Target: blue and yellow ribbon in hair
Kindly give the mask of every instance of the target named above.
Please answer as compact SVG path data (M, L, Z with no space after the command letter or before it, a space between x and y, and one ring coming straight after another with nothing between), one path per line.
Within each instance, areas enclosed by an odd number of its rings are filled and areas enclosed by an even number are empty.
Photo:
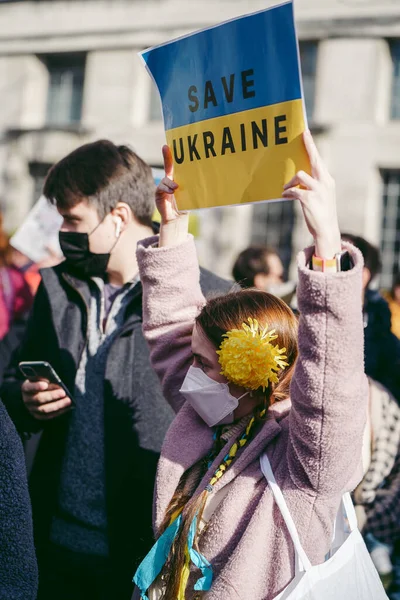
M182 519L182 515L179 515L169 526L159 538L138 568L134 576L133 581L139 589L143 600L149 600L146 594L147 591L158 577L162 570L168 557L171 547L179 529Z
M172 546L182 523L182 513L178 510L173 514L170 525L160 537L138 568L133 579L140 591L142 600L148 600L146 593L160 574L166 562ZM211 587L213 576L212 566L206 558L193 547L197 530L198 512L193 520L189 529L187 547L185 553L185 562L180 577L180 583L178 600L184 600L188 580L190 573L190 562L199 569L202 575L193 586L196 591L208 591ZM212 493L213 487L223 475L236 457L239 449L246 445L250 438L256 419L254 415L241 436L232 445L207 486L205 491ZM260 419L264 417L267 409L262 409L259 414Z
M149 600L146 593L160 574L166 562L172 545L181 525L182 515L180 514L169 526L156 542L148 554L144 559L138 568L133 579L140 591L142 600ZM185 564L181 576L178 600L184 600L186 587L190 572L190 561L201 571L202 575L195 584L194 589L197 591L208 591L211 587L213 575L212 566L202 554L195 550L193 546L197 528L197 514L192 522L189 530Z

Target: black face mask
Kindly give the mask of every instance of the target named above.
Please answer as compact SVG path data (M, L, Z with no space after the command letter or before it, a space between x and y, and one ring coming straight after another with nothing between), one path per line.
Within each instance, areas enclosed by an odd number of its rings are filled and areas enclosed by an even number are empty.
M59 238L61 249L65 257L68 268L79 276L88 277L103 277L107 269L113 247L110 252L103 254L96 254L90 251L89 244L89 236L87 233L60 231Z

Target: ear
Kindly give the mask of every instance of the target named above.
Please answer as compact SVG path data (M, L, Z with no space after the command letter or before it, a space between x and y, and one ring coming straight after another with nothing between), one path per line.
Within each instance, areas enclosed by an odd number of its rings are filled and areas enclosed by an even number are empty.
M371 280L371 274L370 270L366 267L363 268L362 277L362 283L363 289L366 289L368 286Z
M260 290L265 291L265 290L267 286L268 276L264 273L257 273L254 277L254 287Z
M132 222L133 218L132 212L130 208L127 204L123 202L119 202L112 212L113 220L114 218L117 225L119 219L121 224L121 231L123 231L126 227L128 225Z

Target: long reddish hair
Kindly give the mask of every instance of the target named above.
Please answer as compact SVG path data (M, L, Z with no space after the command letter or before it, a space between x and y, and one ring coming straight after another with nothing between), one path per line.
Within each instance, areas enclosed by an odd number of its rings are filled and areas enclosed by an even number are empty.
M262 327L268 326L268 329L275 329L278 336L275 342L281 347L285 347L289 366L278 374L278 384L272 384L266 391L264 396L260 394L261 402L270 404L288 397L290 384L298 352L297 336L298 332L298 325L297 318L287 304L280 299L268 293L254 289L245 289L210 299L202 309L196 320L196 324L200 326L206 336L218 350L223 340L223 335L233 329L240 329L243 323L247 323L249 317L256 319ZM182 480L170 502L160 529L164 531L172 521L173 515L182 510L182 523L172 546L168 560L168 571L165 578L166 588L162 596L163 600L176 600L180 584L180 577L185 561L185 551L190 525L197 514L199 522L207 500L208 491L204 491L193 500L190 496L183 494Z

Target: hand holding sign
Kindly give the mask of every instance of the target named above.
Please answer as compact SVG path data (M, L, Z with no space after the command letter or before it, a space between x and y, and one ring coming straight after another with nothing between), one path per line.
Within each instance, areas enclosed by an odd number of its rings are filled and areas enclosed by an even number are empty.
M336 202L335 183L322 160L310 132L307 131L302 135L311 165L312 175L309 175L303 171L299 171L284 187L283 197L289 199L296 199L300 201L307 226L315 241L316 255L323 258L332 259L341 249L341 237L338 222Z
M168 146L164 145L162 149L164 164L165 177L161 181L158 186L156 192L156 206L160 214L162 223L167 223L179 217L179 214L176 208L173 195L178 186L173 180L173 162L171 152Z
M165 177L161 181L157 187L156 194L156 205L161 217L161 221L159 247L175 245L185 241L188 233L188 213L179 213L177 209L174 194L178 186L173 180L173 162L171 152L168 146L164 145L162 150L164 162Z
M249 203L281 198L282 187L301 169L310 173L308 159L301 137L306 121L302 98L298 52L292 1L287 1L271 8L206 29L142 52L141 56L159 90L162 102L167 142L172 152L176 178L180 185L176 192L176 201L180 210L187 210Z

